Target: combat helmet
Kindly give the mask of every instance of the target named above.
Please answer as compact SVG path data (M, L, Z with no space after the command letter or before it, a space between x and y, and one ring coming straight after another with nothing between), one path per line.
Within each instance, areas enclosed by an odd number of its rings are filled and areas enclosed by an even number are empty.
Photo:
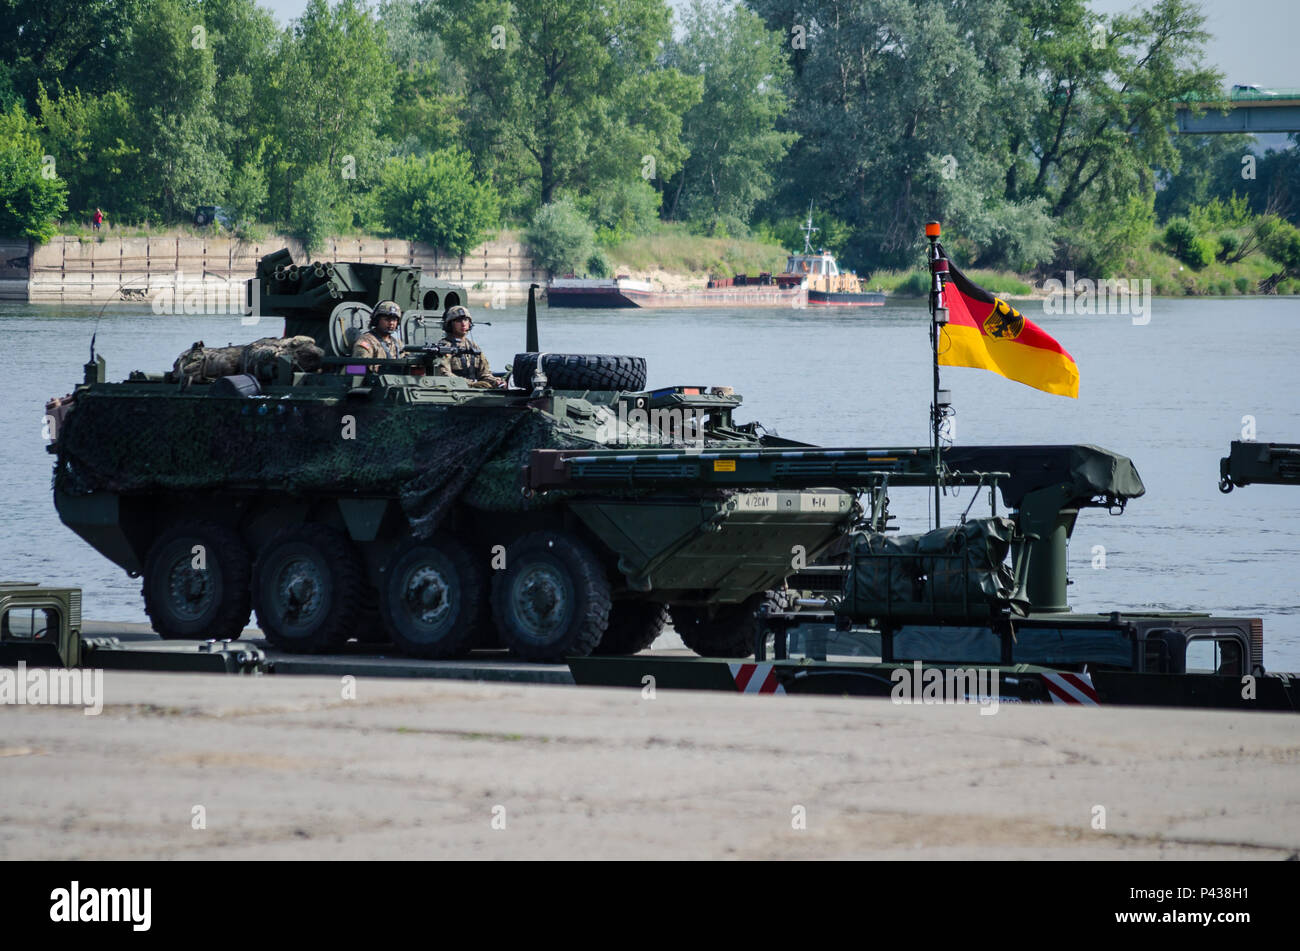
M370 314L369 327L373 330L381 317L392 317L397 318L400 322L401 314L401 309L395 301L389 300L385 300L376 304Z
M450 331L450 326L453 321L462 317L470 319L470 331L473 327L473 319L466 307L460 305L456 305L448 309L444 315L442 326L445 333Z

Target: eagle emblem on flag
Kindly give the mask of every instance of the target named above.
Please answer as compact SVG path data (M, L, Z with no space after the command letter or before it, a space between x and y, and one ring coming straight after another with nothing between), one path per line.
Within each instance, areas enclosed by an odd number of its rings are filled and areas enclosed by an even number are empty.
M1021 335L1025 325L1025 318L1016 310L1000 299L995 299L995 305L992 311L983 324L984 331L988 336L1008 339L1015 339Z

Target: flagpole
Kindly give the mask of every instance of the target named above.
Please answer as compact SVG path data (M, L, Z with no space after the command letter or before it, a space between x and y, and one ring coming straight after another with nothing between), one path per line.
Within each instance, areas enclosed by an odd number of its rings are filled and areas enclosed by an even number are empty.
M940 527L940 503L942 491L942 468L940 456L940 430L942 419L942 412L939 402L940 385L939 346L940 333L947 322L947 309L944 302L944 282L947 272L947 262L940 253L938 242L942 228L938 221L928 221L925 226L925 233L929 242L928 261L931 277L930 303L933 370L933 387L931 412L932 459L934 470L934 506L935 528Z

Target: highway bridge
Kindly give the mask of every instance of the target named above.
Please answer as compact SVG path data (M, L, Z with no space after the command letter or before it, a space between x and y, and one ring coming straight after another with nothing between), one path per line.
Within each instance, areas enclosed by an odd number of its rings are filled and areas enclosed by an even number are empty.
M1188 134L1269 133L1300 132L1300 89L1263 89L1255 87L1235 87L1226 100L1193 102L1177 110L1177 127L1179 132ZM1200 110L1206 110L1198 115L1192 113Z

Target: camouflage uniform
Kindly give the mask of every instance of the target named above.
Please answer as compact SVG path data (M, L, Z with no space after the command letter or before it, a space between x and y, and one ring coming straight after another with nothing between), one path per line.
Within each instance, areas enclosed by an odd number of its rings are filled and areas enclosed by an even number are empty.
M385 338L381 338L372 331L360 335L352 348L351 357L357 357L379 359L397 359L401 357L400 342L396 336L390 334Z
M467 338L457 339L448 334L439 341L439 345L445 348L455 348L457 352L453 354L445 354L438 359L435 372L440 375L455 375L471 380L471 386L482 388L498 387L503 381L491 373L489 361L479 347Z

